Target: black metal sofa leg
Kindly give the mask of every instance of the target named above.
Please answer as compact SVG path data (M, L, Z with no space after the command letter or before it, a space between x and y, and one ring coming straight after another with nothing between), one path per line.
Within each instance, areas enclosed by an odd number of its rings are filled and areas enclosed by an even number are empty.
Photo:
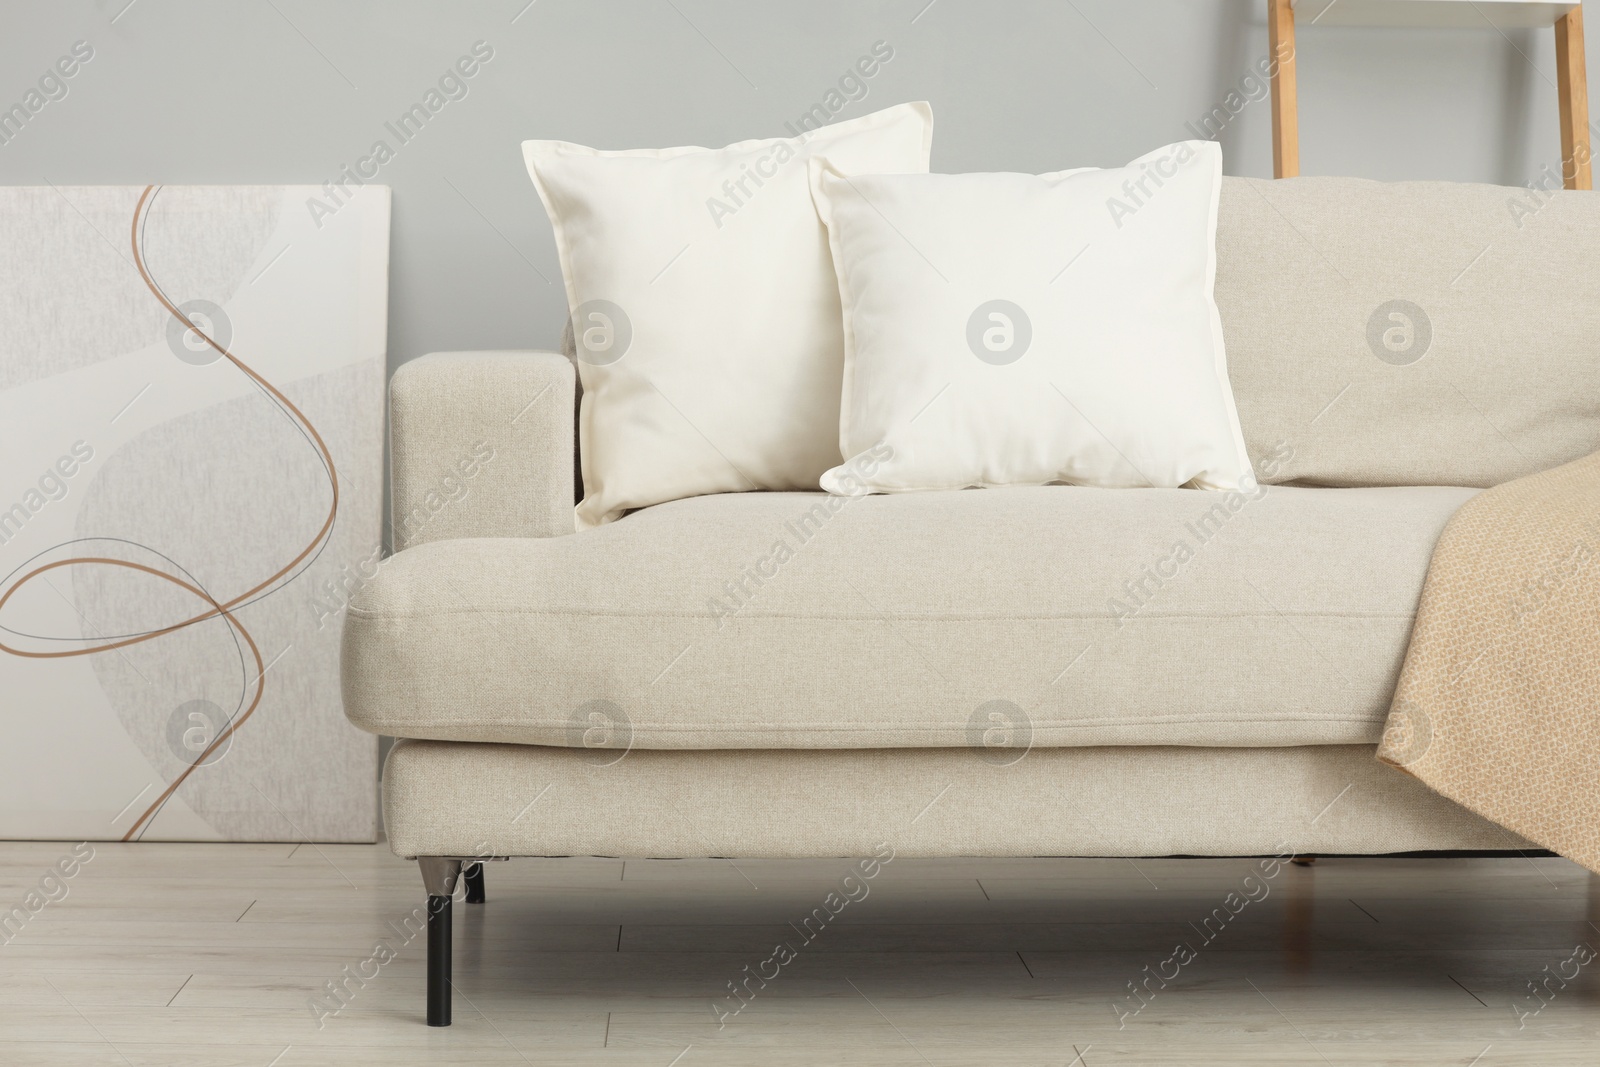
M427 1025L437 1027L451 1026L452 897L429 895L427 923L428 943L427 982Z
M465 882L465 904L480 904L486 902L484 871L484 866L482 862L474 862L463 865L463 875Z
M451 1025L452 899L462 865L459 859L419 856L418 861L427 893L427 1022L428 1026L443 1027Z

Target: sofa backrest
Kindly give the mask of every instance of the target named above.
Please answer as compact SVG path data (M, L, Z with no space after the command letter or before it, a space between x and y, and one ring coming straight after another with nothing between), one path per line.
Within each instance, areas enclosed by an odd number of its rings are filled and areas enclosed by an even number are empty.
M1436 182L1383 183L1353 178L1226 179L1220 199L1216 293L1225 335L1230 375L1246 440L1262 481L1344 486L1414 484L1489 486L1600 451L1600 194Z

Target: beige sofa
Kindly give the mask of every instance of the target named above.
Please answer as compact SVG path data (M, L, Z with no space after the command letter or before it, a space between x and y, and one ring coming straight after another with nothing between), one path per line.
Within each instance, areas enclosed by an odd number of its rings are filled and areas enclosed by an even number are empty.
M344 707L358 727L399 738L384 768L385 825L396 853L421 859L430 905L429 1023L449 1023L449 904L464 860L531 855L803 857L868 855L885 843L899 855L1021 856L1318 853L1527 848L1528 844L1373 760L1433 545L1449 516L1478 489L1600 449L1600 212L1591 195L1437 183L1228 179L1222 197L1217 285L1238 409L1263 488L1251 494L1057 487L842 498L780 492L699 497L651 507L589 533L573 534L575 375L566 357L534 352L441 353L405 364L391 382L395 554L353 599L344 632Z

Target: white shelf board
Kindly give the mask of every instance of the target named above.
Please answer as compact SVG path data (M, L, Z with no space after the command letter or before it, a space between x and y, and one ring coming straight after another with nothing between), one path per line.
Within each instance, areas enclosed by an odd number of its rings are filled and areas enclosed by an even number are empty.
M1384 27L1505 29L1553 26L1559 17L1582 4L1573 2L1555 3L1539 0L1361 0L1296 0L1294 7L1296 29L1311 26L1377 26Z

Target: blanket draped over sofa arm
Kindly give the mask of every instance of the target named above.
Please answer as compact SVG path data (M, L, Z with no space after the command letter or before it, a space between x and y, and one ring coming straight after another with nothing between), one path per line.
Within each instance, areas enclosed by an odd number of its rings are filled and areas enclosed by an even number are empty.
M435 353L405 363L395 372L390 385L393 543L395 552L427 542L466 537L545 537L574 532L574 430L575 374L571 361L557 353L521 351Z
M1464 807L1600 873L1600 452L1585 459L1499 485L1473 498L1452 517L1433 553L1412 636L1378 755Z

